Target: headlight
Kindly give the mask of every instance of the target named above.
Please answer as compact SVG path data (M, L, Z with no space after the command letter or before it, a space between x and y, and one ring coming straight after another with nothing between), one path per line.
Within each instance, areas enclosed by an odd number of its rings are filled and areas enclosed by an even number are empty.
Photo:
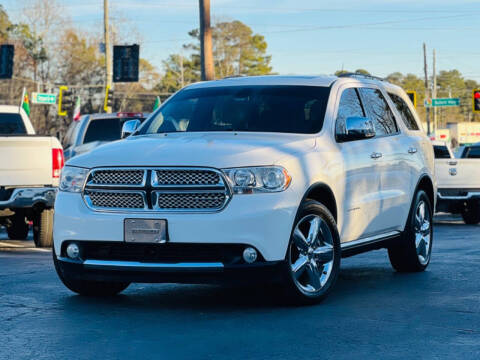
M287 189L291 181L291 178L287 171L282 167L278 166L268 166L266 167L251 167L239 168L223 169L228 178L233 189L233 192L237 194L248 194L262 192L278 192Z
M89 170L88 169L68 166L66 166L62 169L59 187L60 191L73 192L79 192L81 191L87 175Z

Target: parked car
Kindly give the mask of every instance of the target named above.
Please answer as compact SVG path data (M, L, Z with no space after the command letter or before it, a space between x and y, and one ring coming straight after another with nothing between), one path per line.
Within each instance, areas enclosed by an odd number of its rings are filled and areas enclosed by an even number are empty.
M466 224L480 224L480 146L469 146L464 149L465 158L455 159L451 150L446 143L440 142L434 142L435 160L435 172L437 180L438 192L438 198L436 208L436 212L447 212L455 214L460 214Z
M56 203L53 258L59 277L69 290L86 295L109 295L121 292L132 282L193 282L268 281L279 282L294 300L309 303L323 299L331 289L338 275L341 258L374 249L387 248L392 266L399 271L423 271L430 262L433 236L431 227L435 196L433 148L427 136L420 130L419 121L412 104L402 88L374 78L353 75L342 77L263 76L227 79L190 85L171 97L137 131L135 122L124 123L124 134L134 133L125 140L112 143L70 160L64 170Z
M475 144L462 146L461 150L458 155L459 158L480 158L480 143L473 143Z
M138 112L119 112L113 113L90 114L81 116L79 121L73 121L70 125L62 142L65 152L65 158L67 160L77 155L85 153L103 144L113 141L121 139L121 132L123 124L127 121L132 120L138 120L141 124L149 114Z
M59 142L55 137L43 136L36 136L32 125L25 111L17 106L1 105L0 110L0 224L6 226L9 239L26 239L29 231L28 220L33 221L33 233L35 244L41 247L52 246L53 216L53 206L62 167L64 162L62 148Z

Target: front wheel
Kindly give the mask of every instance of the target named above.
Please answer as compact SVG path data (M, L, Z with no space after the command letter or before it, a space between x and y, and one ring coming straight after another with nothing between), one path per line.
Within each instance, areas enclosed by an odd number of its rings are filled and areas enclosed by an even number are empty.
M429 199L427 195L422 189L415 194L414 199L405 230L400 239L388 247L388 253L391 264L396 271L403 272L415 272L424 271L430 262L433 238L432 215L432 207Z
M334 218L327 208L318 202L309 200L301 205L291 236L285 264L286 280L286 288L288 295L295 303L310 304L317 303L324 299L331 290L338 276L341 256L340 241Z

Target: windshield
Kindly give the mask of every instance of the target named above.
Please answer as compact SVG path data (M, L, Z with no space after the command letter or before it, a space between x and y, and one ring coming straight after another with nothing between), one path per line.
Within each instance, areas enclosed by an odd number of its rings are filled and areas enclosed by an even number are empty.
M84 137L83 143L87 143L97 141L103 141L107 142L121 139L121 133L122 127L124 122L128 120L132 120L136 119L142 121L145 119L141 118L105 118L103 119L95 119L90 121Z
M268 132L297 133L316 133L321 130L330 89L326 87L294 86L235 86L195 89L187 89L180 92L171 99L155 113L139 131L138 134L151 134L171 132L231 131Z
M19 134L26 134L26 130L22 119L20 114L14 113L0 113L0 134L4 135Z

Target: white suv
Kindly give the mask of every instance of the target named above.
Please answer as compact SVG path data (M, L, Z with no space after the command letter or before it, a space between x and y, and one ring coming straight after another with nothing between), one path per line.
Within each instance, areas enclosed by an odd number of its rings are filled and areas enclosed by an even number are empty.
M54 234L54 262L61 280L71 291L88 295L110 295L122 291L132 282L179 282L194 283L268 280L281 283L291 297L299 302L315 302L325 298L338 276L341 258L372 249L387 248L392 266L399 271L423 271L429 263L432 245L432 210L436 196L433 149L429 140L421 130L415 110L402 89L372 77L349 75L341 77L272 76L235 78L193 84L176 93L137 129L138 122L124 123L124 135L133 134L126 139L103 146L70 160L64 169L55 205Z

